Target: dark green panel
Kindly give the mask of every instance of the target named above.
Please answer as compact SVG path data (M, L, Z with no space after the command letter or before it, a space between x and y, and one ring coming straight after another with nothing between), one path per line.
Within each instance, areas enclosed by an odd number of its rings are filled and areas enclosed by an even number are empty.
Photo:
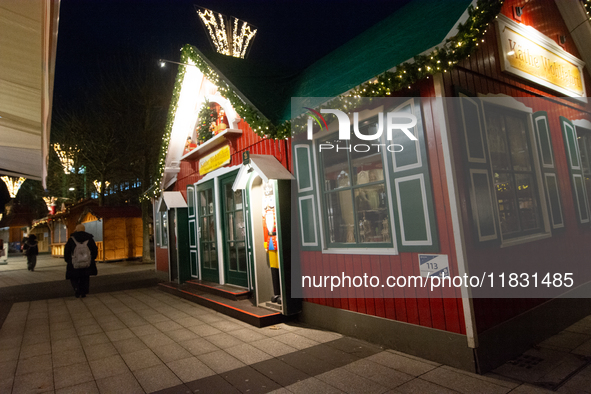
M563 227L563 221L561 209L560 204L560 199L557 181L555 174L545 174L547 188L549 201L552 215L553 227Z
M546 122L546 118L537 118L536 122L541 150L542 161L544 165L553 165L552 148L550 144L550 137Z
M581 222L585 222L589 220L586 202L586 197L583 182L582 176L578 175L574 175L573 178L574 187L576 192L576 196L578 205L579 217Z
M318 242L315 232L314 201L314 196L311 196L311 198L305 198L307 199L300 198L300 208L302 217L302 221L303 243L308 244L312 244L316 245Z
M427 225L425 222L425 207L423 203L423 188L422 190L420 179L414 179L406 181L398 182L397 186L400 199L400 214L403 221L405 241L428 241Z
M197 264L197 252L193 250L190 251L190 256L191 272L192 276L198 277Z
M189 220L188 229L189 227L189 245L191 248L195 248L196 246L196 239L195 220L193 219L191 220Z
M467 141L469 159L476 159L485 160L485 155L483 149L483 145L481 127L479 116L479 108L477 104L467 99L463 98L461 99L465 124L465 130Z
M311 160L310 156L310 152L308 147L301 147L299 146L295 148L296 154L297 168L297 172L299 189L302 190L312 187L312 180L310 176L311 172L310 164Z
M471 173L475 197L475 202L477 209L476 214L478 217L479 228L481 237L490 237L497 238L494 215L493 201L491 197L490 188L489 177L488 173Z

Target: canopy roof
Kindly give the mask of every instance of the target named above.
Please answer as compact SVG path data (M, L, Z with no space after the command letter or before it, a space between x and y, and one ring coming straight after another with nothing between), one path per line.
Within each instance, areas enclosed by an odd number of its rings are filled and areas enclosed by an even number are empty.
M60 0L34 0L24 1L11 0L0 2L0 174L45 181L47 169L55 61L57 40Z

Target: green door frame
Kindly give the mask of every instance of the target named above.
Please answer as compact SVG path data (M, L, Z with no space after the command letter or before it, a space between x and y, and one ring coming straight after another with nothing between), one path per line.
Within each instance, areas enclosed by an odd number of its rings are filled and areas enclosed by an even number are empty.
M219 284L219 266L217 242L217 230L215 202L215 185L213 179L197 186L198 227L199 251L201 271L201 279Z
M246 242L246 227L244 203L244 194L242 190L232 191L232 186L238 172L232 172L219 178L220 186L223 245L223 257L225 282L231 284L247 288L249 283L248 276L248 262ZM228 191L231 196L229 200L226 195Z

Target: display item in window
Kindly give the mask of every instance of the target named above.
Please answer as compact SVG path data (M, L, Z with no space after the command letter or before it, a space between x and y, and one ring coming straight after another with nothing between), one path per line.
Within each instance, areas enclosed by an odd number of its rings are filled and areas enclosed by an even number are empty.
M282 300L281 299L279 275L278 252L278 246L276 222L275 198L272 184L265 182L263 185L263 221L264 243L264 248L267 253L268 263L271 270L271 273L273 285L273 296L271 301L275 303L281 304Z
M384 242L390 242L389 226L388 221L388 217L386 217L382 222L382 232L381 230L382 240Z
M216 135L227 129L229 127L229 123L227 117L223 108L220 108L213 130L214 131L214 135Z

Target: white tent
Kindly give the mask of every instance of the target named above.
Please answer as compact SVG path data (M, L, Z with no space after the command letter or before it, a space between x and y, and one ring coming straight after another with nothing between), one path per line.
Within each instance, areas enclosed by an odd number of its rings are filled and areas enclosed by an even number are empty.
M20 176L45 182L47 169L55 63L59 16L60 0L0 0L0 175Z

